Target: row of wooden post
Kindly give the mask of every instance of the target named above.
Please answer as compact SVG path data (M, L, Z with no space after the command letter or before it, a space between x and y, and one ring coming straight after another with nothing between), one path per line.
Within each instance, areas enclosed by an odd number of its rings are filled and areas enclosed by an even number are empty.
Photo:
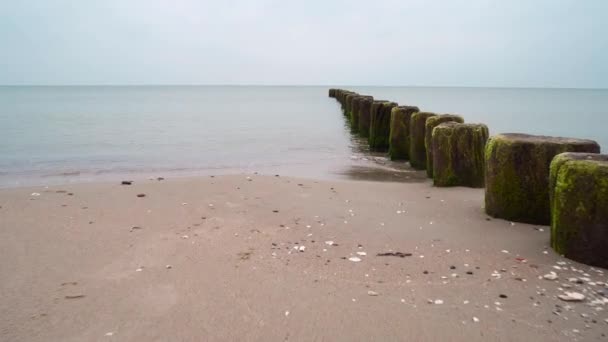
M501 134L490 137L488 127L482 124L465 124L463 117L458 115L423 112L416 106L401 106L394 102L375 99L371 96L341 89L329 89L329 96L334 98L340 103L354 133L367 137L371 151L387 152L391 159L408 161L413 168L426 171L435 186L463 186L485 188L485 212L491 216L512 221L534 224L551 225L551 245L557 252L575 260L596 266L608 267L608 155L600 155L600 145L593 140L540 136L513 133Z
M370 150L374 151L387 152L392 160L408 161L414 169L425 170L436 186L457 186L484 187L484 168L483 155L488 136L488 128L482 124L466 124L461 116L449 114L440 115L428 112L421 112L417 106L401 106L394 102L382 100L376 100L371 96L340 89L330 89L329 96L337 99L350 122L351 128L354 132L368 139Z

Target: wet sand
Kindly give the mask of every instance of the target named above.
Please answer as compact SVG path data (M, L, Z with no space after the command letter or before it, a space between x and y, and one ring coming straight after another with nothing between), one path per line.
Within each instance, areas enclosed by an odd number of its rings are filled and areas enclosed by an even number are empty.
M462 188L434 189L429 182L403 183L361 181L322 181L258 175L233 175L201 178L135 181L132 186L113 183L6 189L0 191L0 341L439 341L605 341L608 327L608 272L565 260L549 249L549 228L487 218L483 211L483 190ZM587 296L582 302L565 302L556 296L572 290ZM556 280L541 279L552 271L558 275ZM377 254L401 252L403 257Z

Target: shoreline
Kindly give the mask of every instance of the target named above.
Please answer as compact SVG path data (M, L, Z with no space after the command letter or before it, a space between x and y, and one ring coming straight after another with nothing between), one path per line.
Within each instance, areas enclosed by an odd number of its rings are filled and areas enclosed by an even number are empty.
M608 332L608 313L599 291L608 291L608 272L559 257L549 247L549 228L488 218L483 212L483 189L433 188L429 182L411 183L310 179L245 174L135 181L131 186L117 182L0 189L0 284L1 339L14 341L203 340L453 340L464 341L509 340L602 340ZM566 302L557 298L568 290L586 294L583 302ZM542 278L551 272L557 273L557 281ZM404 252L403 258L377 254Z
M264 175L273 176L278 173L287 176L328 181L351 180L370 180L384 182L408 182L427 181L419 170L415 170L403 163L392 161L388 158L379 154L360 151L353 154L348 163L327 164L322 167L311 163L241 167L233 167L178 169L169 170L163 169L148 170L104 171L93 172L67 171L57 174L38 174L32 173L24 175L14 174L0 176L0 189L9 189L29 187L70 185L120 182L122 180L132 180L143 181L159 178L157 177L176 179L198 178L219 175Z

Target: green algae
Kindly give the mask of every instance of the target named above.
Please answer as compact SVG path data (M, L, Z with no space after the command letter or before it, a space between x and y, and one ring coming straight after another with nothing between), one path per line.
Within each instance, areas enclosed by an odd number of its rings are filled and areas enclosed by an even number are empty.
M358 133L359 129L359 123L361 115L361 107L363 104L364 100L373 100L373 97L369 96L362 95L358 95L352 99L351 104L351 112L350 116L351 132L354 133Z
M351 93L351 94L346 95L345 99L344 112L344 113L347 117L350 120L352 116L352 102L354 98L358 96L359 95L355 93Z
M552 163L552 175L555 186L551 200L551 245L556 252L574 260L595 266L608 267L608 155L598 155L598 158L580 160L579 158L574 159L569 156L563 156Z
M374 100L370 97L371 98L364 98L360 101L359 105L358 126L358 131L359 135L366 138L369 137L370 130L371 114L371 107Z
M488 126L481 124L466 124L448 121L440 124L433 129L431 143L433 163L433 177L434 185L443 187L450 186L464 186L478 188L484 187L485 169L484 151L489 134Z
M425 138L426 160L426 170L428 178L433 178L433 159L432 155L433 151L431 143L432 139L433 129L438 126L442 123L447 122L451 122L464 123L464 119L460 115L447 114L443 114L428 118L425 125Z
M550 164L554 156L563 152L588 152L595 153L599 152L599 145L595 142L590 140L537 136L521 134L502 134L491 137L485 149L486 175L485 210L488 215L509 220L534 224L550 224L549 178Z
M391 109L389 144L389 155L392 160L409 160L410 130L410 125L411 115L414 113L419 112L419 108L414 106L398 106Z
M391 111L393 107L397 106L397 103L385 101L373 101L370 113L370 133L368 138L370 150L375 151L387 151L389 146L390 122Z
M426 112L413 113L410 120L410 143L409 156L410 164L413 168L421 170L425 169L427 164L426 159L425 134L426 122L428 118L436 116L437 114Z

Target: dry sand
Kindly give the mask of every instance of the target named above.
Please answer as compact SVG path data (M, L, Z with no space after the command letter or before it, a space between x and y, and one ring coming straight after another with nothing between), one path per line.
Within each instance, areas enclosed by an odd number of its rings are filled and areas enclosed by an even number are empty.
M0 341L523 341L608 340L608 308L601 291L608 296L608 272L565 260L548 248L549 228L489 219L483 212L483 190L462 188L436 189L427 182L410 184L357 181L319 181L255 175L241 175L183 179L137 181L133 185L97 184L8 189L0 190ZM564 302L555 296L571 290L587 296L583 302ZM387 252L412 253L404 257L376 256ZM558 280L538 279L553 270ZM581 284L568 280L576 276Z

